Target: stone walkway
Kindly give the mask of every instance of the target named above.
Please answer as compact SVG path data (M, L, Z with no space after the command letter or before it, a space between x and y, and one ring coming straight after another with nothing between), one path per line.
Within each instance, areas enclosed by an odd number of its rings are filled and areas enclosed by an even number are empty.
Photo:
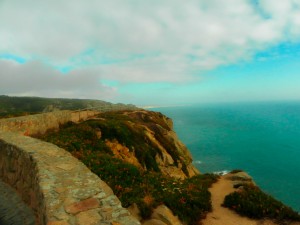
M15 191L15 190L0 180L0 224L3 225L33 225L35 224L35 220L34 215L31 209L26 205L23 202L19 196Z

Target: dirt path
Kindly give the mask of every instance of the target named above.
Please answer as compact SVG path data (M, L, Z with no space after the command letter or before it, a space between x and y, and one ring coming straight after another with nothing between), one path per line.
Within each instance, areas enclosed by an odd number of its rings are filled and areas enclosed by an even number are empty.
M213 211L207 215L207 218L203 221L203 225L276 225L271 221L259 221L240 216L233 211L228 209L221 206L224 200L225 196L234 191L233 185L231 180L227 179L230 174L229 174L222 176L218 182L216 183L209 189L212 195L212 201Z

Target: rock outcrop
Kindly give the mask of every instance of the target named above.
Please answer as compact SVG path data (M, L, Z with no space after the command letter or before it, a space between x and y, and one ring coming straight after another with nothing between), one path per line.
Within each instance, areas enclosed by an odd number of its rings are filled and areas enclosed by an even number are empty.
M107 140L105 142L106 144L111 150L113 152L114 156L128 163L132 164L140 169L143 169L142 165L140 163L133 152L129 150L129 148L121 144L116 140L111 141Z
M141 223L144 225L182 225L183 223L179 220L177 216L175 216L171 210L166 206L165 205L161 205L154 209L150 219Z
M142 132L145 143L156 150L155 159L159 169L164 174L176 178L184 179L184 178L193 176L199 174L199 172L192 163L192 156L187 148L179 139L173 129L173 123L171 119L160 113L142 110L135 111L117 112L123 116L123 122L130 130ZM140 162L135 150L131 151L129 146L122 145L122 140L115 139L114 141L106 141L107 146L112 150L116 157L133 164L137 167L147 169L147 167L141 162ZM105 133L105 130L100 132Z
M246 184L251 185L256 185L253 179L250 175L243 171L239 171L237 172L232 172L226 175L226 179L230 180L232 183L233 187L237 188L240 187L244 187L242 186Z
M140 213L140 211L137 205L135 204L134 204L128 208L128 210L131 214L133 216L137 219L142 222L142 225L183 225L183 224L179 219L178 217L174 215L172 211L166 206L164 205L160 205L156 208L154 209L150 218L144 221L142 221L142 216L141 218Z

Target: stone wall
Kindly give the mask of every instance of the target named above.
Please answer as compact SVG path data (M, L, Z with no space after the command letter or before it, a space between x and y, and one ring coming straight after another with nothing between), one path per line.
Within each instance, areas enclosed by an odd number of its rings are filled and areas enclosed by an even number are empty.
M77 112L65 110L63 111L59 111L47 113L18 117L3 119L0 120L0 130L5 131L17 132L24 135L44 134L47 130L54 129L58 129L60 125L71 121L76 122L83 121L100 113L97 111L77 111Z
M93 116L93 112L77 112L63 111L59 112L42 114L9 119L0 120L0 178L16 190L22 198L24 202L32 208L35 214L37 225L96 225L100 224L115 225L121 224L128 225L140 224L137 220L133 218L127 210L122 207L120 202L114 194L109 186L93 173L83 164L66 151L50 143L45 142L26 136L43 133L50 129L58 129L59 125L71 121L76 122Z
M64 150L52 144L44 142L30 137L22 136L16 133L0 132L0 163L1 167L0 174L1 179L17 190L22 197L23 201L29 205L33 210L36 216L37 224L48 225L62 225L117 224L123 224L130 225L139 224L136 220L132 218L127 210L122 207L120 202L107 184L89 170L87 167Z
M5 133L0 133L0 178L5 182L15 189L20 195L25 203L32 208L35 214L36 218L37 224L45 224L46 218L46 206L44 203L44 197L40 188L38 174L38 167L36 161L33 157L33 152L28 151L21 149L17 146L21 144L28 144L29 138L24 143L24 138L20 136L15 134Z

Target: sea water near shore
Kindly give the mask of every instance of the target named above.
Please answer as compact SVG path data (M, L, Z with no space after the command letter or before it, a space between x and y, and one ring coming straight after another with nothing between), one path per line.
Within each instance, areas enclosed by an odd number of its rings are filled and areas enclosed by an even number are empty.
M254 179L257 184L265 191L294 209L300 212L300 102L268 102L266 103L241 103L219 104L209 104L194 106L156 108L152 110L161 112L173 119L174 124L174 128L180 139L184 142L191 152L193 156L194 162L201 172L229 171L233 169L242 169L249 173Z

